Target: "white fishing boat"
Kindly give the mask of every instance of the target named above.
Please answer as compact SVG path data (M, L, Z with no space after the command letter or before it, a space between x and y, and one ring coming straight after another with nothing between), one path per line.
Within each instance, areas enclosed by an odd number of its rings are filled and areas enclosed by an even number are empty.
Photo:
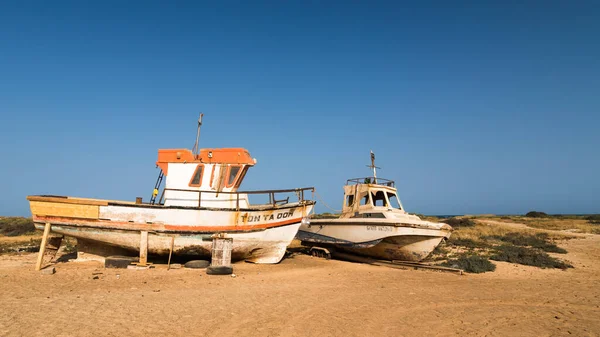
M420 261L429 256L442 240L450 237L452 227L446 224L421 220L418 216L407 213L398 197L394 181L377 177L374 155L371 151L371 166L374 176L363 178L349 179L344 187L344 200L341 214L338 218L330 219L312 219L305 224L301 225L297 237L304 245L315 246L344 251L385 260Z
M315 202L306 198L304 193L314 188L240 192L238 189L248 171L256 162L244 148L198 149L198 140L202 116L198 124L198 133L194 149L159 149L156 165L161 169L150 202L142 202L141 197L134 202L45 195L26 197L29 201L34 223L38 229L48 228L51 232L77 238L80 258L113 255L118 251L139 252L144 259L147 254L172 254L210 256L213 235L217 234L233 239L232 258L258 263L279 263L302 222L306 220ZM251 204L249 199L261 196L269 202L261 204Z

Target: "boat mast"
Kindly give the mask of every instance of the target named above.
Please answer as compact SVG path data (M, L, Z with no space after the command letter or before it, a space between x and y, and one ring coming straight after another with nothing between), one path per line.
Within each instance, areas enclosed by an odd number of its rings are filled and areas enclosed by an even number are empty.
M378 184L377 183L376 169L381 168L375 166L375 155L373 151L371 149L370 153L371 159L371 165L369 166L367 166L373 170L373 172L374 184Z
M197 134L195 144L192 151L195 157L197 158L199 154L199 143L200 129L201 129L203 113L200 113L200 115L198 121L197 130Z

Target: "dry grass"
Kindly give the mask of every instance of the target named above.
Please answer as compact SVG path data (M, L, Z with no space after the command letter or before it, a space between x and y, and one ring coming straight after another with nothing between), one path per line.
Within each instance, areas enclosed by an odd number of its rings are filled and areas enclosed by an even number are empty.
M592 223L588 220L558 219L554 219L522 218L520 222L527 225L527 226L541 229L554 230L562 230L578 232L583 233L600 234L600 225Z
M487 219L497 221L523 224L530 227L547 230L564 231L570 231L578 233L583 233L600 234L600 225L593 220L589 220L584 216L554 216L547 218L537 218L518 216L504 216L502 217L482 217L477 219L481 220L485 220Z

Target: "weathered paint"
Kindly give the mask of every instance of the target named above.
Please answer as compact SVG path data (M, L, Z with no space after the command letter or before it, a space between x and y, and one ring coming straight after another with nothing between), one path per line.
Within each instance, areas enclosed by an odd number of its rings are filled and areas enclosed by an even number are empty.
M250 232L227 233L227 237L233 238L232 257L237 260L242 259L256 263L278 263L285 253L286 248L297 233L300 223L293 224ZM59 224L51 226L53 232L77 238L115 246L137 252L140 248L140 232L120 229L107 229L91 227L82 227L66 224ZM213 233L200 234L194 233L182 233L175 235L174 246L174 253L181 255L194 255L208 257L211 250ZM172 234L168 235L162 233L148 232L148 253L167 255L170 249ZM43 228L43 224L36 222L36 228Z
M311 212L314 201L301 200L285 204L251 205L246 194L236 192L248 169L256 163L247 150L240 148L225 149L202 149L197 156L185 149L159 150L157 164L166 176L163 203L150 205L121 201L49 196L32 196L28 197L36 226L42 223L51 223L54 232L93 242L140 251L140 232L148 232L147 249L149 253L164 254L170 251L172 237L175 237L173 249L175 253L210 255L210 236L216 233L224 233L234 240L232 253L234 258L244 258L252 262L263 263L277 263L282 258L287 246L294 238L303 217ZM199 184L190 184L199 164L204 165ZM233 180L228 180L227 174L233 165L239 167L239 172Z

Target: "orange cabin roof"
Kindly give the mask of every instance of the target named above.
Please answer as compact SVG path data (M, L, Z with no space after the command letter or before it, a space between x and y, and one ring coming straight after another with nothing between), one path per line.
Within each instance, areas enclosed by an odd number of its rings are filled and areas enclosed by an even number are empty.
M167 163L206 163L229 164L243 164L253 166L256 161L252 158L247 150L243 148L221 148L219 149L201 149L199 155L195 156L190 149L158 149L158 159L156 163L162 169L165 174L167 173Z

